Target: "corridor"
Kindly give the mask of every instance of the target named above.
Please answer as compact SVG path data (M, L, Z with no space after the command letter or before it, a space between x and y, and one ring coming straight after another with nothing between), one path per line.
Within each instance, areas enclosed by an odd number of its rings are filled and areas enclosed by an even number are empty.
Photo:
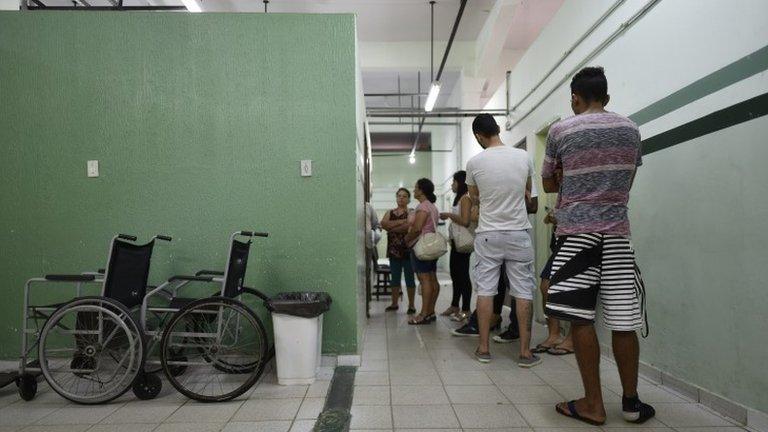
M621 417L621 387L617 371L611 359L605 358L601 364L601 377L608 418L603 428L593 428L555 413L554 406L557 402L581 397L583 393L574 355L558 357L543 354L543 364L528 370L519 368L512 359L518 355L517 343L492 346L493 361L487 365L477 362L472 355L477 339L455 337L449 332L458 325L441 316L435 325L409 326L402 308L397 314L383 312L389 301L372 301L371 317L365 334L361 366L356 375L351 430L381 429L398 431L423 429L453 431L480 429L517 431L556 432L619 431L626 428L652 432L676 430L682 432L737 432L744 429L709 411L705 408L642 377L639 392L643 400L653 404L657 411L657 417L638 427L624 421ZM449 285L443 284L438 310L443 310L448 304ZM534 341L546 334L543 326L534 325Z

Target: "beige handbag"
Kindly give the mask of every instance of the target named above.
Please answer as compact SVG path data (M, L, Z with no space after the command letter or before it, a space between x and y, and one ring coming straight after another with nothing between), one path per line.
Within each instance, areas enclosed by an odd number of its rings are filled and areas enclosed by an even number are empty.
M436 232L423 234L419 239L412 249L418 259L424 261L435 260L448 252L448 243L444 236L437 231L437 222L432 216L435 229Z
M474 251L475 228L473 223L468 228L452 222L451 226L452 232L452 236L456 250L457 251L463 253L470 253Z

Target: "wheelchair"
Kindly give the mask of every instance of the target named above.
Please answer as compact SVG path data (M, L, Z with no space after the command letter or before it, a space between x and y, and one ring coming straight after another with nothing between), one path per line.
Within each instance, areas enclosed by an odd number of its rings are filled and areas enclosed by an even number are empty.
M144 339L142 331L130 310L138 307L145 296L151 256L156 240L172 241L170 237L159 234L146 244L138 245L135 236L120 234L112 238L107 266L102 270L72 275L53 274L27 280L24 291L22 341L19 371L16 380L20 396L25 400L33 399L37 391L37 376L42 374L52 389L68 400L82 404L104 403L119 397L129 389L143 367L144 355ZM31 305L30 300L31 287L53 283L76 284L75 298L67 302L47 305ZM82 296L82 287L87 284L101 284L101 294L97 296ZM37 359L29 361L37 350Z
M141 305L140 322L148 342L146 370L138 376L133 388L136 396L142 399L151 399L160 392L161 380L149 367L158 365L172 386L183 395L201 402L219 402L234 399L247 391L257 382L274 353L274 348L270 347L265 327L252 309L241 301L242 294L253 295L265 302L269 300L262 292L243 286L252 237L269 237L266 233L241 231L231 234L228 258L224 271L201 270L194 275L176 275L146 294ZM221 287L209 297L199 298L178 296L180 292L194 282L216 284ZM248 242L239 241L237 237L248 237ZM153 356L157 350L160 357ZM160 304L153 300L159 297Z
M171 241L170 237L157 235L145 245L134 244L137 237L121 234L112 239L109 260L105 270L74 275L49 275L29 280L25 286L22 349L17 385L22 399L31 400L36 392L36 372L41 373L53 390L66 399L81 404L107 403L131 389L139 399L152 399L160 393L162 382L156 373L161 370L176 389L188 397L205 402L226 401L242 395L258 381L274 351L269 345L265 329L257 315L239 299L245 292L266 301L267 297L257 290L243 286L252 237L268 237L263 233L240 231L230 237L229 258L224 272L203 270L192 276L173 276L158 287L147 287L152 250L156 239ZM76 283L76 297L69 302L42 306L30 306L29 297L31 285L47 282ZM220 284L221 288L209 298L179 297L179 292L193 282ZM102 283L101 296L81 296L82 284ZM37 360L28 361L37 347ZM236 237L250 237L246 243ZM35 328L28 328L30 320L35 323ZM38 337L30 344L30 335Z

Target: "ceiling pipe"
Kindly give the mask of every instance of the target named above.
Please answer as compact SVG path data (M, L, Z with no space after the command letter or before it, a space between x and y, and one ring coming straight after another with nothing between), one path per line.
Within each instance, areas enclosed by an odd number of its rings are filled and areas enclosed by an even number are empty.
M562 55L557 61L545 74L514 106L510 108L509 97L509 74L512 72L507 72L507 107L510 114L519 108L557 69L574 51L586 39L611 15L627 0L617 0L614 4L593 23L590 28L585 31ZM506 130L510 130L513 126L512 122L508 121Z
M533 112L551 96L554 92L568 81L577 72L581 69L600 52L613 43L613 41L625 32L648 13L652 8L658 4L661 0L649 0L644 6L626 21L622 23L605 39L595 48L591 51L572 69L568 72L536 103L521 116L513 122L509 122L506 130L510 130L519 124ZM519 102L516 107L520 106ZM623 0L619 2L623 4Z
M439 82L452 47L453 42L466 6L468 0L461 0L460 6L452 30L439 68L436 76L434 80ZM412 147L411 154L414 155L423 127L426 114L422 114L422 116L414 142Z

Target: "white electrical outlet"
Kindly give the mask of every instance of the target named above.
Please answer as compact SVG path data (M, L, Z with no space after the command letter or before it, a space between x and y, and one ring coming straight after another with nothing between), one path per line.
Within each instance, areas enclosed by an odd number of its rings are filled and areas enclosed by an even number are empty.
M92 178L99 177L99 164L98 160L90 160L88 161L87 162L87 177Z
M300 172L302 177L308 177L312 176L312 160L302 160L300 166Z

